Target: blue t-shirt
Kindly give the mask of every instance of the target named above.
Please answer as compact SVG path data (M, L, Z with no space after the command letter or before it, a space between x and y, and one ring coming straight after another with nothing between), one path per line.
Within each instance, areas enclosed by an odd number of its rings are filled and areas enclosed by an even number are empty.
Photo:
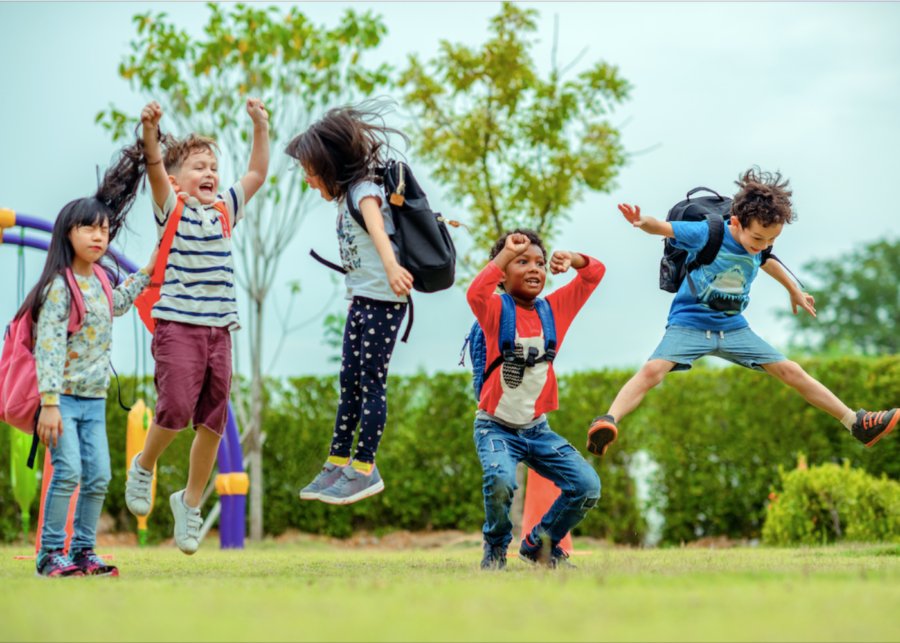
M667 323L701 330L721 331L738 329L749 325L741 313L749 304L749 289L760 268L762 253L751 255L734 239L726 223L721 249L713 262L706 266L702 266L690 273L697 291L697 298L692 293L686 277L672 303ZM688 251L687 264L694 260L697 254L706 244L709 234L708 222L671 222L675 237L672 241L675 246Z

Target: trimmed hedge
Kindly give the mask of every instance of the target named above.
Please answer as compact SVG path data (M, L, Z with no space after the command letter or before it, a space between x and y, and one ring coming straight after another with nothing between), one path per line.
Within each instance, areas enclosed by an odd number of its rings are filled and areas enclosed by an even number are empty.
M601 501L574 533L629 543L640 542L646 530L628 471L631 459L638 449L646 450L659 467L653 479L651 504L665 515L663 542L674 544L704 536L755 538L761 535L770 489L779 482L779 467L794 468L799 453L807 454L810 464L845 461L878 477L900 478L900 430L888 435L870 451L855 441L837 420L809 406L798 394L770 376L736 367L716 369L700 366L688 373L672 373L620 426L619 438L603 458L586 457L599 473L603 487ZM390 377L388 424L377 462L388 487L385 492L364 502L342 507L299 501L296 492L313 478L327 455L337 401L336 378L307 377L267 382L264 421L267 438L264 448L264 511L266 532L277 535L289 528L344 537L356 529L478 529L482 523L481 472L472 441L474 407L468 373ZM855 409L864 404L868 410L891 408L900 401L900 358L847 358L803 361L804 367ZM560 410L550 415L550 426L584 453L586 430L592 418L605 411L632 371L601 371L560 377ZM185 485L191 439L179 437L160 463L157 504L149 520L150 539L157 541L171 535L171 516L166 503L167 495ZM124 506L125 456L125 414L112 399L106 408L114 475L105 507L123 529L135 529L135 521ZM19 534L18 510L9 488L9 453L4 447L0 451L0 538L8 541ZM126 401L134 380L122 378Z
M877 478L859 469L851 469L847 461L844 466L829 463L804 470L780 471L781 490L771 492L762 538L768 545L820 545L840 541L863 542L900 542L900 483L884 476Z

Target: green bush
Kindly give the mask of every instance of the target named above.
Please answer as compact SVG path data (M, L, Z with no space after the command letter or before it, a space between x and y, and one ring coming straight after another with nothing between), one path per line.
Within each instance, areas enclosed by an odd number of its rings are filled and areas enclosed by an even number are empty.
M762 532L769 490L779 482L779 467L793 468L799 453L807 454L811 465L849 460L852 468L900 479L900 430L892 432L870 450L855 441L837 420L807 404L797 393L769 375L736 367L717 369L703 367L704 359L691 372L670 374L620 426L619 437L603 458L585 457L600 474L603 497L575 532L630 543L640 542L646 530L629 470L635 454L642 449L660 466L652 479L650 504L664 515L663 543L674 544L704 536L759 538ZM482 523L481 473L472 439L475 406L468 372L389 378L388 422L377 460L388 491L364 502L340 508L298 500L297 491L313 478L327 454L338 397L335 377L308 377L266 381L264 406L264 522L267 533L279 534L292 527L307 532L344 536L356 529L477 529ZM854 408L885 409L899 405L900 357L803 360L804 368ZM568 374L559 378L559 410L549 416L551 427L585 454L586 431L592 418L606 411L620 388L633 373L628 370ZM160 462L157 503L148 523L151 542L169 537L172 528L167 496L185 485L191 439L180 435ZM111 398L106 406L113 475L105 506L121 529L135 530L135 521L124 505L126 415ZM20 528L18 509L9 490L9 456L5 440L0 445L0 539L15 538ZM125 402L132 400L133 378L122 377Z
M795 470L785 473L783 467L779 472L782 489L771 493L762 537L768 545L819 545L838 541L875 542L885 541L900 542L900 483L885 477L877 478L859 469L853 469L847 461L843 466L830 463L803 470Z

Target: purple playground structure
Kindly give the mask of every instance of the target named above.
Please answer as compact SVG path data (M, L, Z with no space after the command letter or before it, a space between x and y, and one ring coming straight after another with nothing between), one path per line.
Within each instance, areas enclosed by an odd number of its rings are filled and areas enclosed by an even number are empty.
M244 548L246 528L246 496L250 481L244 470L242 448L233 406L229 401L227 425L224 437L220 443L217 458L218 473L215 483L216 490L220 497L219 531L221 549ZM7 244L47 251L50 245L48 238L25 235L25 228L52 234L53 223L36 217L16 213L12 210L0 208L0 229L2 233L2 244ZM109 253L115 256L121 266L131 274L140 268L121 254L110 248ZM14 226L22 228L18 234L4 230Z

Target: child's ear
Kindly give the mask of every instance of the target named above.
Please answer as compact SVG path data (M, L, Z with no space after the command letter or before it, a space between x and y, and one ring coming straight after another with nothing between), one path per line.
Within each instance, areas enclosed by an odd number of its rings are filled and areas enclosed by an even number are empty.
M740 227L740 222L737 216L732 215L731 219L730 220L730 225L731 225L737 229L740 230L741 226Z
M167 177L173 189L176 193L179 192L180 188L179 189L178 181L176 177L172 175L168 175Z

